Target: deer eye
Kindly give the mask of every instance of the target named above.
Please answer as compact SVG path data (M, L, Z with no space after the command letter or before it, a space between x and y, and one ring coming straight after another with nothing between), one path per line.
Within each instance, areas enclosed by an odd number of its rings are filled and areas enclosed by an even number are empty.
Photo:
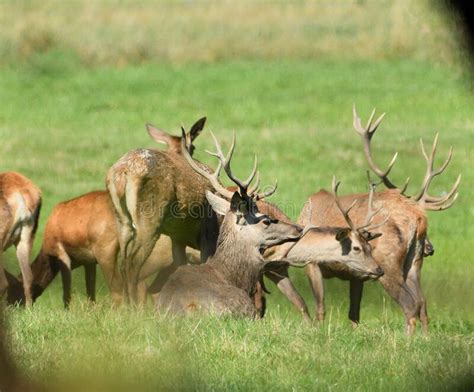
M361 250L361 248L357 246L355 246L354 245L353 250L355 253L359 253Z
M265 219L262 219L262 223L267 226L269 226L271 224L271 220L267 218L263 218Z

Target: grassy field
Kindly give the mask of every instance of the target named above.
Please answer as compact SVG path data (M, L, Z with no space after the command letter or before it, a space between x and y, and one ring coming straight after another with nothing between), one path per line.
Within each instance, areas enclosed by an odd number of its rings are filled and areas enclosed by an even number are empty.
M336 61L230 62L213 64L147 65L119 69L102 67L87 70L69 63L67 58L49 54L39 59L36 67L4 68L0 73L0 126L2 170L19 170L31 178L44 190L44 206L36 246L38 250L45 220L55 203L95 189L103 189L105 172L112 163L129 149L154 145L143 128L146 121L177 133L180 123L190 124L201 115L208 115L208 125L222 141L230 140L231 130L237 131L238 147L235 158L235 171L243 173L249 169L253 153L259 154L264 181L279 180L280 187L274 199L295 219L306 197L321 187L329 187L333 172L343 180L343 193L365 190L365 164L360 143L351 126L351 106L354 101L365 118L374 104L388 114L374 142L378 162L386 162L394 151L401 153L393 177L400 182L410 174L413 193L423 174L424 166L417 138L431 139L436 131L440 131L439 155L444 157L452 143L456 150L450 169L432 186L435 193L448 188L459 171L464 175L458 203L449 211L430 214L430 237L436 248L436 255L426 260L423 272L423 285L428 301L431 318L430 337L405 338L401 312L376 283L367 285L362 312L363 324L354 332L346 319L347 289L345 282L328 281L328 320L322 327L306 325L272 285L267 319L257 322L206 319L174 320L154 316L151 306L144 311L112 310L104 283L100 283L98 306L89 306L85 301L82 271L75 271L73 307L68 313L62 309L59 281L52 285L31 310L9 309L11 345L23 370L30 378L55 383L89 380L113 388L139 384L149 388L246 389L267 388L303 390L321 388L336 390L405 389L416 387L428 390L472 387L474 322L473 313L473 228L473 176L471 164L474 121L473 98L459 76L442 67L415 61ZM204 132L197 143L197 157L210 162L203 150L211 146L211 136ZM308 286L300 270L292 272L295 281L311 305ZM13 252L9 250L9 269L16 270Z
M391 175L398 184L411 177L410 193L416 193L425 169L418 138L431 142L436 132L440 132L439 163L453 144L456 153L448 170L432 184L432 193L440 194L450 188L458 173L463 175L459 199L451 210L429 214L429 235L437 253L424 262L422 283L431 320L429 336L405 337L403 314L377 283L365 285L361 326L353 331L347 319L348 284L335 280L327 281L327 321L322 325L307 325L271 282L267 318L259 321L208 318L180 320L154 314L151 303L143 310L113 309L101 276L97 305L87 304L82 270L73 272L73 301L70 311L63 310L58 278L31 309L8 308L10 345L19 366L27 377L47 385L47 390L127 390L131 388L147 390L361 390L474 390L474 255L473 201L474 101L469 79L463 76L462 65L466 63L452 27L456 20L439 14L427 1L303 2L212 2L126 1L96 2L0 1L0 171L20 170L42 188L44 201L34 254L39 250L44 223L56 203L105 186L105 172L122 154L136 147L157 147L144 131L147 121L177 134L182 123L187 127L204 114L208 117L208 127L226 145L235 129L238 144L232 168L239 173L247 173L257 153L264 184L279 180L279 189L272 199L294 219L311 193L330 186L333 173L343 182L340 194L366 191L366 166L360 142L352 127L351 105L356 102L360 116L367 118L373 106L388 113L373 142L376 160L383 166L397 150L400 158ZM293 270L291 276L312 310L314 305L303 271ZM196 157L214 165L203 151L213 145L206 130L197 141ZM19 272L13 250L7 252L8 270Z

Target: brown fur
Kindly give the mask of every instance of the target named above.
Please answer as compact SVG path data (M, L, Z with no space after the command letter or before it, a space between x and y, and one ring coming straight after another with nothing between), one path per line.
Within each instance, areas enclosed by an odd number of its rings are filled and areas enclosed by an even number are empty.
M38 226L38 222L41 205L41 193L38 187L27 178L19 173L13 172L0 173L0 295L3 296L9 285L7 277L5 274L2 257L4 251L12 245L16 246L16 253L23 279L23 289L25 298L28 305L32 303L31 287L32 275L30 266L31 252L36 231Z
M269 260L278 260L283 258L293 262L300 262L305 261L310 262L314 265L319 265L327 271L334 271L340 276L344 276L348 279L355 280L377 279L382 271L377 265L372 256L372 247L364 237L357 231L350 231L339 209L337 209L337 213L341 220L338 222L338 226L324 225L311 230L295 244L286 244L270 248L265 252L264 257ZM307 321L311 319L305 302L294 286L289 278L288 265L277 265L266 271L265 276L274 282L280 290L292 303ZM259 208L274 219L290 222L292 221L276 206L264 201L259 201ZM257 292L255 298L256 308L260 309L262 317L266 303L263 297L264 287L262 285ZM337 234L342 231L349 231L348 237L340 241L336 240ZM362 251L358 253L354 252L354 247L359 247ZM310 222L299 222L303 226L307 226ZM327 194L333 199L332 194ZM314 294L319 296L319 292Z
M375 207L382 206L384 212L375 219L374 224L383 219L383 214L389 214L389 221L376 230L384 235L373 241L373 256L378 265L382 267L385 273L383 277L379 279L384 288L402 308L405 314L408 332L412 333L417 317L421 320L422 326L426 331L427 325L426 304L420 286L420 275L423 258L424 244L427 232L427 220L423 209L415 202L400 194L399 190L388 190L374 194ZM301 213L297 223L304 225L307 224L336 226L345 223L336 207L331 194L323 190L313 195ZM351 218L356 225L362 223L367 213L367 194L360 194L341 197L342 204L347 207L354 200L359 200L351 212ZM359 312L363 283L351 280L351 305L349 313L350 319L355 323L359 323ZM315 266L308 266L309 275L313 290L322 290L322 278L338 277L344 279L349 278L320 266L321 274L315 277L311 275ZM323 298L317 298L317 311L321 316L324 312Z
M55 277L57 273L61 272L63 283L63 299L66 307L70 303L71 270L80 267L84 267L86 276L86 286L89 299L95 301L95 277L96 263L101 267L115 303L121 303L123 296L123 287L121 275L117 272L117 257L119 253L119 245L117 229L112 206L107 191L94 191L65 202L59 203L53 210L46 224L41 250L32 265L33 275L33 295L34 299L38 298ZM162 236L156 244L140 275L140 303L145 301L146 288L145 279L150 276L160 271L168 269L174 270L171 252L171 242L168 236ZM194 261L200 257L195 254L188 254L188 259ZM9 294L10 301L15 302L21 300Z
M207 242L202 238L204 234L202 213L195 216L191 213L189 207L197 208L201 212L209 209L204 193L210 186L207 180L196 174L183 157L180 150L171 148L167 151L144 149L135 150L126 154L111 167L107 175L107 186L113 205L118 224L121 255L123 261L122 274L126 278L127 294L130 300L137 301L137 287L141 269L148 258L156 241L164 234L171 238L173 257L178 264L185 264L185 246L206 251L203 247ZM203 125L202 121L199 126L194 125L190 132L193 136L190 141L198 135ZM188 148L192 151L193 145L188 143ZM207 221L208 225L217 224L212 221Z
M271 222L266 215L250 212L253 208L243 208L241 198L234 203L233 199L221 225L215 253L209 257L207 263L199 266L184 266L179 268L170 278L161 291L157 304L158 309L175 314L185 314L193 311L222 314L229 314L254 318L257 314L253 298L257 288L257 284L263 273L266 261L259 252L260 247L266 247L275 242L293 241L299 237L301 229L293 224L281 222ZM224 199L220 199L221 204L227 203Z

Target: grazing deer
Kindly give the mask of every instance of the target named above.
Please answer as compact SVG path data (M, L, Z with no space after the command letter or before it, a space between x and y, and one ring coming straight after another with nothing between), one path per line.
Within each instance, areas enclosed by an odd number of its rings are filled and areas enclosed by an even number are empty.
M221 314L229 314L254 318L257 314L253 298L257 285L268 262L262 256L266 248L287 242L298 240L302 231L299 226L274 220L259 211L256 203L257 195L255 190L250 190L249 186L255 176L256 164L247 181L240 181L231 171L230 163L235 145L235 136L228 154L225 157L216 139L214 138L218 153L212 154L219 158L219 168L212 174L205 170L194 161L189 154L185 154L190 166L210 182L218 193L227 198L231 191L219 184L218 177L223 167L229 177L240 189L233 193L230 202L208 191L205 196L216 213L224 217L220 226L216 249L205 264L197 266L182 266L168 279L158 297L157 308L175 314L184 314L196 311Z
M119 243L117 229L113 209L108 193L104 191L94 191L65 202L56 205L46 223L41 250L32 265L33 276L32 285L33 300L37 299L60 271L63 287L63 300L65 307L69 306L71 295L71 270L83 266L85 271L86 290L89 300L95 301L96 267L98 263L103 272L115 304L121 304L123 297L123 289L122 278L117 269L117 260L119 253ZM171 242L168 236L161 236L155 245L141 272L139 280L139 302L143 304L146 300L147 285L145 280L150 276L170 267L173 262L171 255ZM9 290L8 300L14 303L23 301L16 289L16 295L9 292L14 290L14 283ZM199 256L192 252L187 254L187 260L195 262L199 261ZM158 285L162 281L158 280L154 285Z
M426 153L423 143L420 139L422 151L427 163L427 167L421 190L414 196L408 196L404 194L408 183L400 190L388 177L397 157L396 153L387 169L382 171L375 163L372 156L370 142L383 118L384 113L373 123L375 109L365 128L361 125L361 121L353 107L354 127L362 139L366 158L371 169L389 189L375 194L374 202L384 208L389 215L389 221L379 229L384 236L374 241L373 257L386 273L379 280L391 297L401 306L406 318L406 332L413 335L416 325L416 319L420 320L424 333L428 331L428 320L426 302L420 284L420 276L424 257L433 254L434 249L427 237L427 225L426 210L439 211L451 207L456 199L461 176L459 175L451 190L443 197L433 197L428 194L428 189L434 177L442 173L450 162L452 155L452 147L447 159L438 170L433 168L438 139L438 134L435 138L430 155ZM304 208L298 220L298 224L329 225L338 225L343 223L339 212L331 197L323 190L310 197L311 210ZM322 278L334 276L344 279L348 277L309 263L306 269L316 301L316 311L320 320L324 318L323 285ZM360 305L363 289L363 281L350 279L350 303L349 318L355 325L360 321ZM367 212L367 194L342 196L341 203L344 207L355 202L351 219L357 224L362 221Z
M198 213L193 213L193 208L198 211L209 208L205 195L209 185L202 176L197 176L182 157L183 148L191 154L194 149L193 142L203 129L206 118L202 118L193 125L188 133L183 133L183 138L172 136L149 125L147 127L150 136L158 142L168 144L168 151L141 149L130 151L117 161L108 171L106 183L113 205L119 230L119 240L121 252L122 266L121 270L126 288L127 299L137 303L137 289L141 270L161 234L171 237L173 258L179 266L186 263L186 246L201 250L202 219Z
M13 172L0 173L0 289L0 297L4 295L9 285L7 277L4 271L3 258L3 252L13 244L16 248L16 254L23 279L22 280L24 295L26 299L26 304L31 306L32 302L31 288L32 276L30 265L31 252L38 223L41 206L41 193L38 187L27 178L19 173Z

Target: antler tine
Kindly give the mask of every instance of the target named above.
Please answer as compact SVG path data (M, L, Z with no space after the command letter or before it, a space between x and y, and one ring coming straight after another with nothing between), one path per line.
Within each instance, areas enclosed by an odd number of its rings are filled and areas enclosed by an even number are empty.
M403 195L405 195L405 193L408 187L410 181L410 177L407 177L407 178L403 187L400 192Z
M436 197L426 195L425 199L425 203L435 203L444 202L452 198L455 193L456 195L461 179L461 174L459 174L453 186L449 192L444 196Z
M250 184L253 180L256 174L257 170L258 160L256 155L254 161L254 165L251 173L247 179L243 181L236 177L232 172L230 165L231 160L234 152L236 139L235 132L233 134L232 144L227 156L224 157L221 147L214 134L211 131L211 136L213 137L214 141L217 151L216 153L208 152L212 155L216 157L220 160L225 171L227 175L239 188L242 194L248 194L247 191Z
M261 200L270 196L274 194L276 191L278 187L278 182L276 179L275 184L275 185L270 188L262 193L260 193L256 194L256 198L257 200Z
M444 172L450 162L452 158L453 152L452 146L451 146L447 157L443 164L437 169L434 169L434 162L438 141L439 134L437 133L435 136L432 146L431 152L429 156L427 155L424 144L422 139L420 137L420 143L423 155L426 161L426 166L427 166L424 178L421 189L418 194L415 198L415 200L426 205L430 200L433 201L444 200L440 198L434 198L428 195L428 190L433 178ZM456 191L457 187L459 184L460 179L459 176L450 193L451 197ZM445 197L445 200L450 199Z
M251 188L248 193L251 196L253 196L257 194L260 190L259 185L260 187L260 173L258 170L256 174L256 179L255 183Z
M366 218L364 224L358 228L359 231L367 228L372 225L372 223L376 215L382 210L382 206L374 211L373 206L373 202L375 191L377 184L371 183L369 181L369 183L368 206ZM371 229L374 228L378 227L384 224L388 219L388 217L381 223L371 227Z
M220 160L217 168L213 174L210 173L196 163L196 162L190 155L186 147L185 135L185 131L182 126L182 137L181 141L182 147L182 153L184 157L193 170L205 178L209 181L216 192L229 199L232 197L233 193L228 190L219 182L219 178L222 167L222 163Z
M258 158L255 154L254 159L254 165L251 173L247 179L248 180L245 180L243 184L244 184L246 189L248 188L255 177L255 176L257 172L258 160Z
M356 229L352 221L349 216L349 213L356 203L355 199L352 204L346 209L343 208L338 197L337 192L340 185L340 181L337 181L335 176L333 176L332 185L332 189L335 202L337 206L343 215L348 225L351 229L352 230L356 230Z
M373 119L375 115L375 108L372 112L366 127L362 126L361 120L357 113L355 104L353 104L353 127L362 139L366 159L371 169L383 182L387 188L394 189L399 188L389 180L388 176L392 169L399 154L395 153L388 166L385 171L379 168L375 163L372 156L371 147L370 143L372 138L382 121L386 113L381 114L373 123Z
M445 210L449 208L454 204L460 194L456 193L453 198L449 201L449 199L447 200L434 203L428 203L423 206L427 210L436 211L440 211Z

